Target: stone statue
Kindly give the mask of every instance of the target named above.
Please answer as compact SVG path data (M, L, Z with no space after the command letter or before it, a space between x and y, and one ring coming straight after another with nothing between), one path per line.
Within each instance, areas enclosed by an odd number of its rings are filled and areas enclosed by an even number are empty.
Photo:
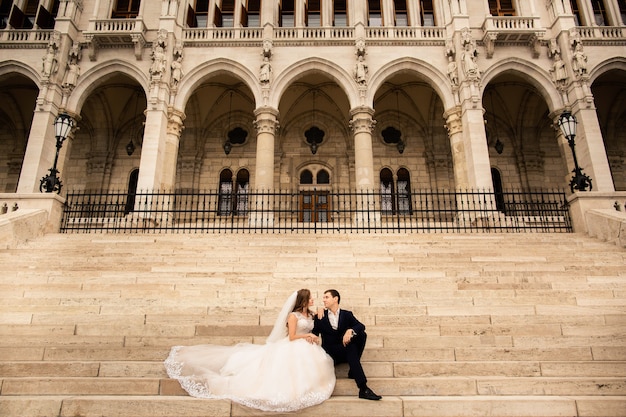
M52 75L57 72L58 68L58 62L56 58L56 54L57 52L54 44L49 44L48 46L46 55L42 59L42 73L43 77L48 78Z
M559 52L555 52L553 58L554 56L554 61L552 69L550 71L553 77L553 81L557 84L562 84L566 83L568 77L567 74L565 63L562 59Z
M266 84L270 82L271 72L272 72L271 65L269 61L269 57L265 56L263 60L263 62L260 67L260 72L259 79L261 83Z
M368 66L364 61L364 57L360 54L357 59L357 63L355 65L354 71L354 75L355 81L359 84L363 85L367 83Z
M67 68L63 82L61 87L68 88L72 88L76 86L77 81L80 74L80 68L78 63L82 56L80 45L78 42L74 42L74 43L69 53Z
M574 72L577 76L581 76L587 73L587 57L583 50L582 43L576 43L574 53L572 59L572 67Z
M458 84L458 75L457 64L454 59L454 56L450 55L448 57L447 74L452 85L453 86L457 86Z
M467 78L474 79L480 79L480 73L479 68L476 62L476 58L477 52L475 48L471 42L465 44L463 53L462 58L462 63L464 72Z

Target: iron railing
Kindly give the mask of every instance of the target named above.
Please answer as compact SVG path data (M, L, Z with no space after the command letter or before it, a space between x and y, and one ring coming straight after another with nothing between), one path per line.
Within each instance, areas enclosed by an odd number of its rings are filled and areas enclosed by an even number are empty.
M239 233L346 233L419 232L442 233L467 232L571 232L572 228L565 193L561 191L473 191L417 190L410 193L382 193L311 189L306 191L252 192L245 190L230 194L217 191L199 192L141 192L134 194L127 193L78 191L68 192L60 231L66 233L110 232L123 233L141 232L172 233L234 232Z

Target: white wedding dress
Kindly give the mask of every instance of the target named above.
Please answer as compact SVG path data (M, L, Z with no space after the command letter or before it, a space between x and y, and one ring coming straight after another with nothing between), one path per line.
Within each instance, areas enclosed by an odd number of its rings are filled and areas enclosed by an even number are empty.
M205 345L173 347L165 363L166 370L169 376L178 380L183 388L193 397L217 399L228 399L246 406L266 411L281 412L290 412L321 403L330 397L335 385L335 376L333 360L319 345L310 343L303 339L290 340L286 335L286 316L282 311L267 343L263 345L244 343L233 346ZM313 319L298 312L292 313L286 312L297 316L297 334L310 333L313 327Z

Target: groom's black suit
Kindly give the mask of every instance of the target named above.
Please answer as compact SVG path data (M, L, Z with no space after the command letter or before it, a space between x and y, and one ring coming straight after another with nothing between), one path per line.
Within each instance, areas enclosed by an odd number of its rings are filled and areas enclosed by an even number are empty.
M365 345L367 336L365 332L365 326L361 322L357 320L351 311L339 309L338 328L333 330L328 317L328 310L324 311L324 316L319 320L316 315L313 333L322 337L322 348L333 358L335 364L344 363L348 363L350 368L349 376L354 379L358 387L362 388L366 387L367 380L360 361ZM355 333L355 335L347 346L343 346L343 337L348 329L352 329Z

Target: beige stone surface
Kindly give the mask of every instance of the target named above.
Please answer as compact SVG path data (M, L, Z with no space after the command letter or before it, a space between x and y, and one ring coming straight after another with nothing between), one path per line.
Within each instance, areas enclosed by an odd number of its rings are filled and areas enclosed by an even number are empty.
M34 396L22 396L18 397L0 396L0 417L41 417L58 416L60 412L63 399L62 397L46 396L48 397Z
M231 406L229 401L219 400L211 400L175 397L158 397L148 396L138 397L128 396L121 398L114 396L103 396L99 397L69 398L64 400L59 417L75 417L79 415L83 417L99 417L103 416L112 417L165 417L175 415L179 417L223 416L227 417L231 416Z
M579 398L576 400L578 412L580 417L623 417L626 413L626 401L623 397L619 398L613 398L609 397L605 398L591 397Z
M0 362L0 375L10 378L15 377L95 377L99 375L100 364L97 362L88 362L68 361L64 362L58 361L51 362L43 361L20 361L18 362Z
M69 378L58 377L52 378L38 378L31 377L18 379L12 378L5 378L2 385L2 395L9 395L112 395L158 395L159 380L150 378L104 378L100 377L94 378L79 377Z
M576 404L574 399L563 397L555 397L551 398L543 397L490 397L486 396L474 397L432 397L424 397L402 398L404 407L404 416L419 417L443 416L448 417L482 417L487 416L510 417L568 417L577 415Z
M582 398L591 413L601 409L596 401L626 398L626 344L620 291L626 293L626 277L613 264L624 257L617 247L604 243L598 248L584 239L596 252L584 262L573 262L566 256L550 255L547 262L562 265L563 272L524 271L519 266L546 255L537 246L553 249L554 242L576 248L583 244L578 236L567 243L562 237L536 236L483 237L508 255L510 268L498 273L489 269L494 260L468 261L485 256L470 237L445 237L446 244L463 244L457 248L440 248L427 256L434 257L406 274L395 268L386 269L387 257L375 255L382 245L399 245L408 250L415 243L403 243L406 237L391 236L371 246L368 237L351 237L352 243L340 242L356 272L340 271L334 260L320 266L320 271L290 270L291 262L308 264L309 250L303 239L280 237L280 244L263 237L248 239L262 254L271 248L290 251L275 261L258 263L258 269L240 274L234 269L224 275L218 262L213 269L202 248L214 239L126 236L97 236L97 243L89 243L93 237L79 235L68 240L55 234L6 253L0 251L0 262L18 258L15 250L28 254L29 261L19 260L11 267L16 273L0 278L0 285L9 292L0 294L0 314L6 315L0 327L0 336L0 401L6 398L41 399L63 397L63 415L185 416L200 412L230 415L249 415L251 411L228 402L196 402L181 389L177 381L167 379L163 365L172 345L210 343L230 345L240 342L263 343L282 301L296 287L311 287L318 302L325 288L340 287L344 307L352 309L368 328L368 344L362 360L372 388L386 397L378 404L358 399L355 382L347 378L347 365L337 366L338 383L333 397L319 407L304 410L297 415L323 415L328 411L345 410L345 415L484 417L583 416L581 407L576 415L577 401ZM60 262L40 272L19 291L13 291L20 269L37 264L43 246L68 245L68 251L86 255L69 266ZM108 254L126 253L136 244L153 245L136 260L122 255L114 263ZM324 236L314 238L325 245L322 254L340 255ZM239 262L253 262L255 251L248 257L224 259L229 268ZM144 262L174 273L156 272L152 283ZM239 238L214 237L224 245L241 245ZM454 264L444 260L452 253L466 253ZM372 269L365 260L369 252L381 267ZM146 401L166 404L163 412L151 405L140 407ZM613 414L621 402L613 401L607 410ZM177 264L177 249L188 252ZM137 278L127 271L138 263ZM205 271L190 273L201 263Z

